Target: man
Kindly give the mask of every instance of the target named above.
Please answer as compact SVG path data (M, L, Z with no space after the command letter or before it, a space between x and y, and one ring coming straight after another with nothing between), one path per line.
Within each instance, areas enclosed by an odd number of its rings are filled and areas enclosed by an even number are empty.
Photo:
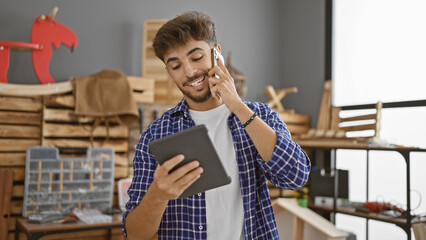
M158 32L154 40L153 45L156 55L165 63L167 72L185 96L182 101L150 125L142 135L137 147L134 159L134 177L128 192L130 197L123 219L123 232L128 239L151 239L158 232L158 239L215 239L219 240L260 239L279 239L268 190L267 180L281 188L298 189L306 183L310 169L310 162L307 156L299 146L291 140L290 134L282 120L266 104L244 101L238 96L233 80L223 62L219 60L219 66L212 66L211 55L211 48L215 48L220 52L221 48L216 41L214 24L207 15L196 12L188 12L167 22ZM230 184L186 198L178 198L183 191L200 177L203 171L197 160L190 162L169 174L170 170L184 159L183 155L176 156L159 166L148 147L148 142L194 126L204 123L224 165L232 179Z

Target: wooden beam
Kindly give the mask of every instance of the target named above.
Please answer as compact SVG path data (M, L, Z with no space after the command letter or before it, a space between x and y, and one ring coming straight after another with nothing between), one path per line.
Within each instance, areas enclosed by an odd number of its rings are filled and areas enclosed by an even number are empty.
M40 139L41 135L41 130L39 126L29 126L9 125L0 125L0 137L3 138L25 138Z
M350 126L344 127L340 127L340 129L347 132L352 131L358 131L371 130L375 130L376 128L376 124L365 124L367 125Z
M36 125L40 125L41 123L41 115L40 113L28 112L16 112L4 111L0 111L0 123L11 124L15 124Z
M40 140L38 139L0 139L0 152L26 152L26 151L29 147L34 146L40 145Z
M284 112L278 112L279 115L282 120L287 124L304 124L309 125L310 121L310 116L306 114L300 114Z
M34 112L38 112L42 110L42 103L40 98L28 98L16 97L0 96L0 110L10 110L17 111Z
M293 240L303 240L304 238L304 221L300 218L295 215L294 217L293 224Z
M297 135L307 133L309 130L309 126L304 125L292 124L287 124L287 127L291 134L293 135Z
M53 139L45 138L44 141L44 146L52 147L65 148L86 148L91 147L91 144L89 140L71 139ZM106 147L113 148L117 154L118 151L119 152L127 152L129 148L129 144L127 140L128 139L118 140L111 140L111 139L106 141L100 140L95 140L94 142L94 146L97 147Z
M26 154L24 153L0 153L0 167L15 166L25 166L26 158Z
M365 115L362 115L350 117L340 118L340 122L358 121L365 120L376 120L377 116L377 114L369 114Z
M73 91L72 90L72 86L69 81L65 81L67 82L63 82L43 85L39 84L40 85L32 85L14 84L10 84L0 83L0 95L15 96L39 96L46 95L59 94Z
M321 129L326 130L330 129L330 125L331 97L331 80L327 80L324 85L324 88L321 102L319 114L318 118L317 129Z
M45 96L44 99L44 103L46 107L61 107L74 108L75 106L75 99L73 95L53 95L49 96Z
M63 124L47 123L44 124L43 135L45 137L61 137L65 138L78 137L91 137L92 126L88 125L79 125ZM125 126L119 125L117 126L109 126L108 128L105 126L98 126L94 129L92 133L93 137L107 137L107 133L110 138L127 138L129 135L129 129Z
M10 170L0 169L0 225L0 239L4 239L7 237L9 225L10 217L10 209L12 196L13 176L14 172Z

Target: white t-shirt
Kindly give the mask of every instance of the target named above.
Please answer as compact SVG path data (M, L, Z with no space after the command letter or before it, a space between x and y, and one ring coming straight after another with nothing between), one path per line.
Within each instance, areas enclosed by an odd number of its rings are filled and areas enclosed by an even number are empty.
M212 240L223 239L244 240L244 214L239 177L238 167L235 150L233 143L232 135L227 123L227 119L231 113L224 103L220 107L206 111L198 111L188 110L196 125L205 124L208 130L208 134L212 141L225 169L232 180L230 184L217 188L209 190L205 192L206 200L207 239Z

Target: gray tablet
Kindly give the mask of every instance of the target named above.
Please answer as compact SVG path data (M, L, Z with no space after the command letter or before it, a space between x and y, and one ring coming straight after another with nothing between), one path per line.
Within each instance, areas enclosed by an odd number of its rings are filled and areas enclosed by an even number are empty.
M211 140L208 135L206 125L199 125L180 132L155 140L149 143L150 150L153 154L160 165L169 159L179 154L183 154L186 158L171 171L193 160L198 160L204 171L199 179L190 186L181 194L180 198L184 198L211 189L231 183L231 177L229 176L224 168Z

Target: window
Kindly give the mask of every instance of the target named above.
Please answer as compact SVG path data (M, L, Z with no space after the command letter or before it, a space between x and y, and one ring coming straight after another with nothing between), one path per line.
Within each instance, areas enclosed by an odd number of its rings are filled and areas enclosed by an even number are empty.
M378 101L389 102L426 99L426 30L426 0L333 0L332 21L332 75L333 87L332 105L337 106L364 104L373 104ZM365 179L366 154L361 151L338 150L337 155L337 167L350 170L350 201L391 201L405 206L405 169L405 163L397 153L387 152L375 152L370 155L370 172L369 199L365 199L366 190ZM410 146L426 147L426 107L382 109L381 138L391 143ZM411 160L411 176L412 200L411 204L415 214L424 214L426 210L425 200L420 204L420 195L426 197L426 177L422 176L426 168L426 154L413 154ZM406 239L406 234L402 229L391 224L369 221L369 239ZM357 239L365 239L365 224L359 224L360 218L338 215L336 224L340 228L350 230L357 234ZM354 225L360 228L354 230Z

